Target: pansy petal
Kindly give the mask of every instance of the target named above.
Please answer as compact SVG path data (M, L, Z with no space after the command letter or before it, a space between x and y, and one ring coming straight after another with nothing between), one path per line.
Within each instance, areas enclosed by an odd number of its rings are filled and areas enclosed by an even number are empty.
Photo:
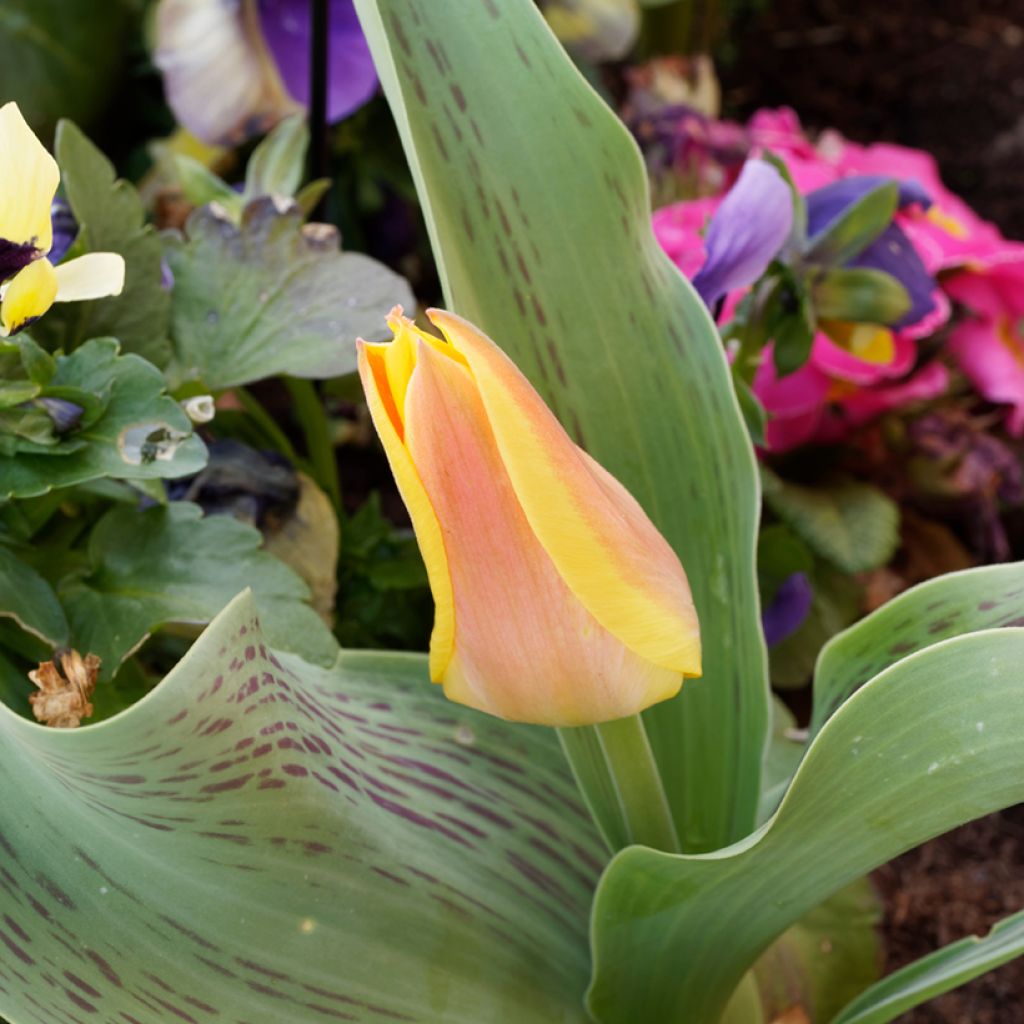
M401 420L396 411L389 387L385 359L386 344L370 344L359 339L357 343L358 367L370 413L381 440L399 491L409 513L426 568L435 606L435 620L430 642L430 676L438 683L444 675L453 651L455 621L452 589L444 543L438 519L399 432Z
M361 28L352 0L335 0L329 6L327 116L332 123L344 118L367 102L377 91L377 77L371 53ZM303 106L309 105L310 62L311 0L256 0L263 36L277 66L278 71L290 95Z
M428 315L469 365L513 488L533 532L569 587L596 620L631 650L657 665L691 676L700 673L700 647L698 623L685 573L673 551L632 496L589 458L573 442L519 370L493 342L460 317L438 310L429 310Z
M62 302L91 300L121 294L124 285L125 263L121 254L98 252L86 254L59 265L54 269L57 284L56 301Z
M444 536L455 604L455 650L442 680L448 698L508 719L559 725L577 725L623 717L675 694L682 683L680 672L656 666L627 648L586 609L534 532L509 473L506 454L497 441L474 374L450 357L422 341L406 399L406 442ZM548 494L549 503L558 503L562 496Z
M50 308L57 294L57 283L55 270L48 260L40 258L34 261L18 273L6 286L0 304L0 334L8 336L17 332L41 316Z
M850 261L849 266L880 270L892 276L904 286L911 300L911 306L907 313L892 326L899 328L913 324L932 313L935 308L934 293L936 289L935 279L930 275L910 240L897 224L890 224L875 241L870 244L854 259Z
M693 279L694 286L709 307L729 291L749 285L756 281L779 252L789 236L793 220L792 198L789 188L777 170L765 161L753 159L747 161L736 183L724 199L711 221L705 240L707 260Z
M4 268L4 249L27 245L42 253L49 250L52 238L50 207L59 182L59 171L55 161L32 131L14 101L0 107L0 272L5 269L4 277L20 267Z

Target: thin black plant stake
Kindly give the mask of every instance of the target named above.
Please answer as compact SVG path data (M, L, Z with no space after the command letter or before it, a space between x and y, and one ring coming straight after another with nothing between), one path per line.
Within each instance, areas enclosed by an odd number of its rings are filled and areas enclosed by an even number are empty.
M327 110L327 79L330 55L329 50L329 0L310 0L311 29L310 38L310 102L309 106L310 150L309 159L310 181L327 177L329 160ZM313 212L311 220L326 220L326 196Z

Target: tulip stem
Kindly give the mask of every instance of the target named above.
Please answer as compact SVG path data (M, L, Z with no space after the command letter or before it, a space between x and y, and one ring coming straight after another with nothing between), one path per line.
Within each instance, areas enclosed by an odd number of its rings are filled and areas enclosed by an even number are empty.
M329 497L337 512L341 513L342 507L340 482L334 448L331 439L330 424L322 402L312 382L308 380L288 377L286 383L293 402L294 411L304 434L307 452L317 482Z
M639 714L596 725L595 729L617 795L622 818L629 841L669 852L681 852L678 836L658 768L641 718Z

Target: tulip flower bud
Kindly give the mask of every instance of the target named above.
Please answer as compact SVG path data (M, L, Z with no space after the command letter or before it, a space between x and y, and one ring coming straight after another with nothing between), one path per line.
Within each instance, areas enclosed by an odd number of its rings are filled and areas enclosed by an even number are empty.
M450 699L510 720L561 726L592 724L628 716L678 693L684 676L700 675L699 627L685 573L673 551L629 493L572 441L526 379L496 345L469 323L445 311L427 312L446 340L421 332L396 308L388 319L396 337L386 345L358 341L360 373L371 413L410 515L427 568L437 611L430 649L430 674Z

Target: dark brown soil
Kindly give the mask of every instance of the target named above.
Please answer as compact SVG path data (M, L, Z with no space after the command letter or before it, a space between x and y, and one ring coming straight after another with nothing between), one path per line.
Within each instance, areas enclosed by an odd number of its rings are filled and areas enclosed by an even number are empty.
M787 104L797 109L807 126L818 129L833 126L858 142L885 140L928 149L938 158L946 182L1012 237L1024 237L1024 0L788 0L750 5L763 11L734 21L730 39L736 59L720 70L727 107L740 115L760 106Z
M1024 908L1024 804L1004 812L973 822L906 854L876 872L874 878L887 904L883 926L887 947L886 971L891 971L943 945L971 934L983 935L999 919ZM1024 957L1012 962L899 1018L902 1024L1024 1024Z

